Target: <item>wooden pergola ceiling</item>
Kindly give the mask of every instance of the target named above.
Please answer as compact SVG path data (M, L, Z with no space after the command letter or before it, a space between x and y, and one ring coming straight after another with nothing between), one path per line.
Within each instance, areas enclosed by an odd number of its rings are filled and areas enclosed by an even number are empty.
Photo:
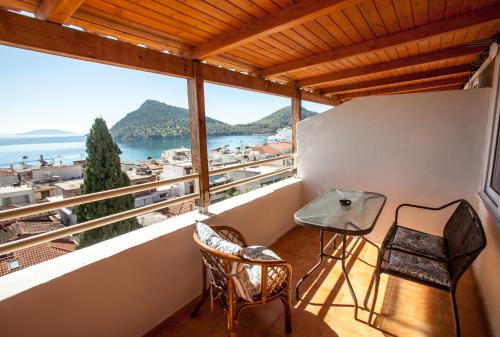
M472 46L470 42L490 38L500 32L500 0L269 0L21 0L0 0L0 8L32 12L39 19L61 25L73 25L93 34L115 38L121 41L172 54L184 60L199 60L207 64L251 75L254 87L271 86L279 94L296 87L302 88L303 98L333 104L352 98L366 95L450 89L458 89L474 69L470 65L487 46ZM230 73L211 71L216 82ZM234 78L233 84L242 80Z

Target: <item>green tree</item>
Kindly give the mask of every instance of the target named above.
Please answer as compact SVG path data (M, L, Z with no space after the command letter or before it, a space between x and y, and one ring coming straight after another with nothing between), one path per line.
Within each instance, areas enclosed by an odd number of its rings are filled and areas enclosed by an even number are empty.
M119 156L121 152L117 144L113 141L105 121L101 118L96 118L90 132L87 137L86 145L87 149L87 165L81 190L81 194L88 194L123 187L130 185L130 181L126 173L121 171ZM76 206L74 211L80 223L125 211L134 208L134 200L132 195L123 196ZM136 218L132 218L118 222L84 232L80 234L79 248L86 247L131 231L141 227Z

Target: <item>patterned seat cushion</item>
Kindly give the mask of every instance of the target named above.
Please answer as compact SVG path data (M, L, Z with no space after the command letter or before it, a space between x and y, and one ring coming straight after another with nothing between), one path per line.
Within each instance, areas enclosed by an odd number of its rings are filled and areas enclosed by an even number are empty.
M446 259L447 255L444 238L437 236L417 231L404 227L398 226L391 243L395 247L411 252L413 252L439 259Z
M419 257L395 250L388 250L384 255L381 265L382 271L388 273L394 272L400 274L406 275L412 278L446 287L450 287L450 277L446 263L423 257Z

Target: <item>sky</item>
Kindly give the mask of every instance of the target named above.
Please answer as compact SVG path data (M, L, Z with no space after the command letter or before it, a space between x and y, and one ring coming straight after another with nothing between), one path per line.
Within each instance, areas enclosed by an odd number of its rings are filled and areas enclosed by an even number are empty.
M103 117L110 127L128 113L135 110L147 99L157 100L172 105L187 108L187 92L185 79L94 63L9 47L0 46L0 134L8 134L25 132L36 129L58 129L78 133L87 133L95 117ZM230 124L245 123L257 120L289 104L291 99L216 85L205 84L206 115ZM310 110L321 112L328 110L330 106L303 101L303 106Z

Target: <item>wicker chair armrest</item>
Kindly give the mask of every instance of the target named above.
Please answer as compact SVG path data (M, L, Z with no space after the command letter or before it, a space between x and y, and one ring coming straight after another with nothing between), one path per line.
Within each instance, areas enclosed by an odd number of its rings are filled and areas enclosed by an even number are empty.
M395 213L395 218L394 223L397 224L399 223L399 219L398 221L400 209L405 207L422 209L436 211L444 209L453 205L461 202L465 200L461 199L458 199L458 200L453 201L438 207L432 207L413 204L402 204L397 207Z
M284 291L289 289L291 285L292 269L291 265L288 263L279 262L281 263L262 264L261 285L261 297L264 304L267 299L276 295Z

